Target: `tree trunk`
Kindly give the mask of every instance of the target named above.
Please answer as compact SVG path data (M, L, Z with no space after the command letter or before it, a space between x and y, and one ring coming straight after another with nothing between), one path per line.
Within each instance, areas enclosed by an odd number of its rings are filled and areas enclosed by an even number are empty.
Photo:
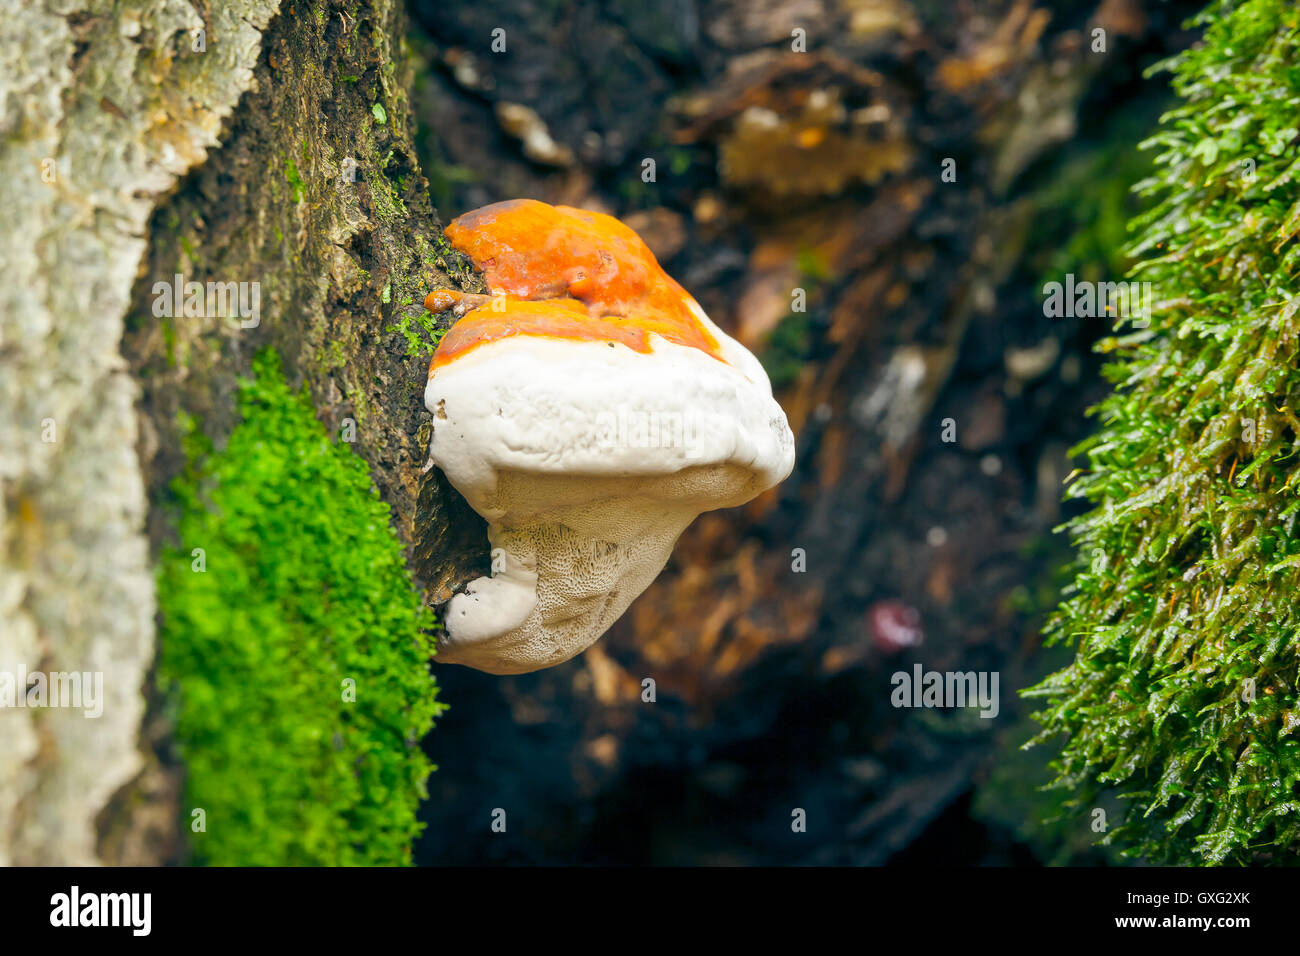
M149 680L155 645L153 560L167 533L166 488L184 464L182 421L195 420L219 444L234 425L234 389L256 350L269 344L280 350L291 382L305 382L327 428L353 436L431 597L476 574L488 554L481 521L430 472L422 476L429 427L421 399L428 357L392 328L404 321L418 331L422 298L433 285L476 285L465 262L448 251L412 148L407 97L410 79L400 3L235 1L191 6L138 1L121 4L86 2L5 11L0 36L3 210L0 257L7 265L0 330L0 417L8 433L0 458L0 673L103 672L103 714L94 720L73 709L0 709L0 864L152 863L176 858L180 770L165 759L167 729ZM227 283L247 283L241 311L216 301ZM173 308L191 281L204 284L201 308Z

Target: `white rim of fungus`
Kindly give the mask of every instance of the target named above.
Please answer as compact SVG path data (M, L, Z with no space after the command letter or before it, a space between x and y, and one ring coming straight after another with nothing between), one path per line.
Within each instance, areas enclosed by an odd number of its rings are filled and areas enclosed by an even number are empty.
M434 416L430 456L474 509L488 521L495 558L494 576L474 581L447 606L447 636L439 659L497 673L520 673L564 662L592 645L663 567L680 532L701 512L742 504L783 480L794 467L794 439L760 362L742 346L716 328L692 300L691 307L717 341L725 362L701 350L650 334L648 353L614 342L519 334L475 346L431 372L424 396ZM608 567L593 566L589 555L608 555Z

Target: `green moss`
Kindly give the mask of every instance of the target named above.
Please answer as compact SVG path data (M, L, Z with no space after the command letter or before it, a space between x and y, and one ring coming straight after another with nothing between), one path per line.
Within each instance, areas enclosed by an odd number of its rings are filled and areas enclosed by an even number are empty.
M1153 162L1149 152L1132 148L1135 141L1144 136L1155 116L1155 105L1139 101L1109 120L1101 143L1071 152L1047 171L1043 185L1032 194L1034 212L1026 248L1030 288L1038 289L1071 273L1082 281L1099 282L1127 273L1134 264L1126 254L1129 236L1128 223L1142 208L1139 200L1132 187L1152 172Z
M1030 692L1046 699L1039 742L1064 739L1054 786L1084 806L1105 787L1124 794L1130 811L1106 837L1132 855L1172 862L1295 862L1300 843L1300 614L1293 596L1300 587L1300 503L1294 491L1300 479L1300 281L1297 119L1300 97L1300 13L1289 0L1214 2L1198 21L1206 26L1205 41L1168 62L1182 105L1166 115L1149 144L1158 147L1157 173L1138 187L1154 205L1135 221L1136 278L1154 283L1155 305L1151 326L1102 343L1116 358L1106 371L1118 390L1100 406L1101 432L1075 450L1089 462L1069 492L1095 508L1068 525L1080 552L1073 581L1048 630L1053 640L1077 643L1074 661Z
M797 266L804 280L803 285L822 285L834 281L835 277L824 253L812 248L804 247L797 252Z
M816 351L815 329L811 315L807 310L809 303L821 301L823 287L836 280L825 258L815 250L805 248L798 251L797 262L801 277L798 285L806 291L805 311L788 313L773 329L759 356L775 390L780 390L796 381L801 370Z
M386 328L386 332L403 334L407 344L406 355L410 357L422 355L432 355L447 330L438 328L435 316L424 310L414 317L409 311L400 312L397 323Z
M793 384L797 379L801 370L811 356L814 348L812 323L808 312L789 313L774 329L760 356L763 365L775 391Z
M347 388L344 393L346 398L353 408L353 415L359 428L364 428L371 419L373 414L377 410L373 400L363 387Z
M173 366L177 365L176 350L176 334L174 320L168 316L162 316L160 320L163 336L166 355L168 363Z
M409 862L409 845L420 829L415 813L431 768L419 744L442 708L428 664L433 648L427 632L435 622L410 585L401 546L389 528L389 508L376 495L363 460L328 439L305 394L288 389L275 353L267 351L254 362L255 379L241 382L240 408L243 418L223 451L211 452L192 422L184 422L191 468L173 487L182 507L178 530L180 545L163 554L159 576L162 636L158 679L174 710L176 742L187 769L184 826L192 830L192 809L204 810L207 831L190 834L197 860L215 865L396 864ZM194 570L195 548L202 548L205 571Z
M291 158L285 158L284 167L285 176L291 187L292 191L292 201L299 204L303 199L305 192L305 187L296 165Z
M457 165L444 161L435 145L430 145L426 150L427 159L423 167L428 183L429 194L436 209L444 211L454 209L457 186L477 182L481 177L471 168Z
M1042 864L1055 866L1120 865L1124 863L1117 848L1098 844L1110 820L1123 816L1123 807L1112 792L1091 794L1086 801L1077 796L1062 800L1059 794L1041 790L1043 767L1036 752L1020 750L1019 745L1034 729L1034 722L1026 716L1019 719L999 733L996 745L999 757L987 776L976 788L971 808L972 816L1003 831L1017 842L1028 848Z
M375 213L382 221L391 222L407 218L409 215L405 205L386 178L382 176L376 176L370 181L371 191L371 198Z

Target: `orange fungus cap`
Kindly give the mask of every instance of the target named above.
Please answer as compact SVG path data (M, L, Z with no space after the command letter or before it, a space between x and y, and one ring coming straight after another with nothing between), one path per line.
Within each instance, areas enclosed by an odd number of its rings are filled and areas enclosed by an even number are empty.
M639 352L649 353L651 333L681 345L696 348L724 362L718 343L689 294L662 269L651 251L633 230L610 215L523 199L488 205L457 218L445 230L454 248L466 254L483 273L490 296L487 300L451 290L434 290L424 301L430 311L442 311L463 300L477 303L443 336L431 363L430 372L478 346L515 335L621 343Z

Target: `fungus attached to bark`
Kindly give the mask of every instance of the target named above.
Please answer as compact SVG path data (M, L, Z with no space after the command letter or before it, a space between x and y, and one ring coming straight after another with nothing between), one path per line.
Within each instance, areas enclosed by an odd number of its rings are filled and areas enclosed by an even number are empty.
M522 673L565 662L593 644L662 570L680 533L703 511L740 505L787 477L794 464L793 436L761 366L751 353L716 327L691 296L666 274L633 229L606 215L525 199L486 206L454 220L446 234L485 273L486 297L438 289L424 303L432 312L454 308L461 318L444 336L432 360L424 401L434 416L430 456L475 510L489 522L493 576L476 579L449 603L440 660L499 674Z

